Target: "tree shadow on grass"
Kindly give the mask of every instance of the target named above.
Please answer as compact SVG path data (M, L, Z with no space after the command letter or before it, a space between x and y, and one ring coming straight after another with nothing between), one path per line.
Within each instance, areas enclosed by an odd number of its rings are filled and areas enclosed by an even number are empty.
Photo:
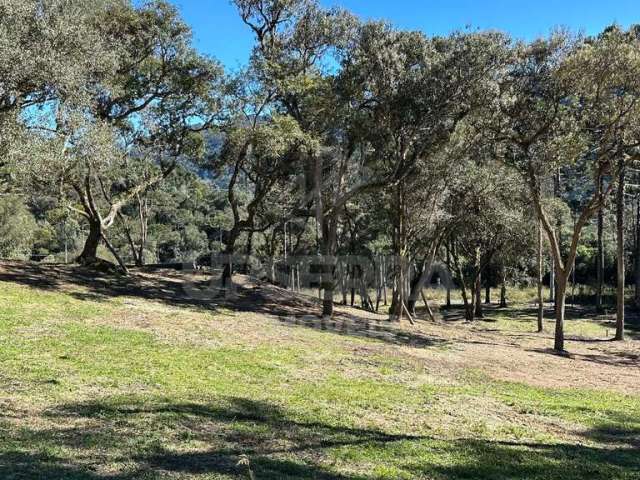
M35 431L13 431L10 443L25 449L63 447L63 451L72 451L71 458L41 454L9 452L0 455L0 478L8 478L11 474L20 479L66 479L91 480L102 478L117 480L140 478L140 472L147 472L150 478L184 477L196 478L200 475L218 474L248 480L247 466L238 464L242 456L247 456L256 478L262 480L272 479L367 480L368 476L343 474L335 471L323 458L324 450L336 447L383 445L422 437L386 433L382 431L344 427L317 422L305 422L290 418L281 408L267 403L240 398L225 398L214 404L151 402L134 397L120 398L100 401L61 405L44 412L42 416L48 422L53 421L56 427ZM84 461L88 458L129 466L127 470L110 476L95 474L103 465ZM196 449L182 447L195 442L200 446Z
M448 340L424 334L419 331L414 331L399 327L387 321L349 315L337 315L330 319L324 319L307 315L305 316L282 316L278 318L281 324L290 327L309 328L334 333L339 335L372 339L395 345L408 346L415 348L438 347L449 345Z
M93 271L84 267L64 265L41 265L23 262L3 262L0 266L0 281L11 282L49 291L63 291L74 298L84 301L105 301L115 297L128 297L139 298L177 307L220 312L222 308L238 312L256 313L278 318L284 325L318 329L341 335L369 338L396 345L407 345L415 347L428 347L445 343L442 339L428 336L416 330L403 328L378 316L371 318L364 312L360 313L354 310L347 312L337 309L332 319L324 320L319 318L321 306L317 300L279 287L264 283L254 283L243 277L238 277L241 283L225 298L210 286L211 275L165 270L148 273L134 269L129 277Z
M16 479L27 480L130 480L140 477L131 474L101 475L87 468L72 463L62 458L41 453L35 454L21 451L0 452L0 476L5 480Z
M374 465L415 478L468 479L512 479L517 478L570 480L632 478L640 472L640 457L629 438L638 436L637 424L621 433L614 429L615 421L604 432L600 427L585 433L585 437L601 442L596 446L564 443L545 443L456 438L452 439L390 433L378 429L349 427L317 421L300 420L278 406L244 398L223 398L213 404L175 403L160 399L151 400L131 396L60 405L45 412L41 418L48 428L35 430L15 429L8 432L3 440L14 449L0 454L0 478L38 479L115 480L198 477L224 474L230 478L249 479L247 465L238 465L238 460L246 455L257 480L307 479L326 480L372 480L381 476L370 471ZM331 450L359 452L346 467L335 466ZM43 453L60 447L69 457ZM342 473L345 469L363 473ZM386 478L397 478L390 472Z
M129 276L103 272L86 267L70 265L42 265L26 262L1 262L0 267L0 282L10 282L47 291L62 291L79 300L104 301L117 297L134 297L157 302L172 306L198 309L215 310L219 305L209 299L188 295L185 289L185 277L176 271L164 271L153 275L133 270ZM78 286L85 291L78 291Z
M151 402L142 405L133 398L102 402L90 402L62 405L46 412L45 417L74 419L81 418L135 423L136 419L144 418L157 420L158 424L175 423L190 433L190 439L203 441L222 440L227 447L226 453L240 455L278 454L322 449L346 445L355 445L369 443L385 443L424 438L419 436L387 433L379 430L355 428L333 425L315 421L304 421L293 418L278 406L265 402L235 397L225 397L215 404ZM76 446L77 432L69 431L59 439L64 443ZM108 444L108 438L101 438L100 445ZM282 444L285 437L287 445ZM223 438L218 435L224 433Z
M630 447L636 451L636 453L640 452L640 423L637 423L624 426L624 425L608 423L602 424L588 431L585 436L591 440L606 444Z
M502 309L493 303L492 305L483 305L485 317L472 322L478 325L487 325L495 322L495 315L499 314L512 322L531 325L533 331L537 316L537 305L513 305ZM593 305L567 305L565 313L565 319L569 330L571 326L571 322L580 320L594 323L610 330L611 337L615 330L615 312L606 315L598 313ZM627 307L625 328L626 334L630 339L640 339L640 316ZM448 309L443 318L447 322L465 321L463 305L454 305ZM608 338L595 339L591 337L587 337L567 334L566 339L571 341L586 342L606 341ZM554 320L554 308L546 303L544 311L544 321L553 324ZM518 336L527 335L519 333Z
M635 478L640 471L640 461L634 448L606 448L572 444L524 444L517 442L486 441L474 439L459 439L443 449L452 461L445 464L407 466L407 469L417 478L468 479L490 479L494 480L523 479L549 480L618 479Z

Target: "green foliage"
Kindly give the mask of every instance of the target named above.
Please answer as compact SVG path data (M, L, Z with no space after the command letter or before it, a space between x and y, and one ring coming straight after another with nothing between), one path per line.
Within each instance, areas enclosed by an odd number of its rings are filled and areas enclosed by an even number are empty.
M570 227L594 195L594 177L600 173L613 186L612 157L619 149L629 163L638 158L640 67L637 29L612 26L593 38L582 38L560 30L534 42L518 42L499 32L459 32L437 37L402 30L383 22L363 21L344 10L323 8L316 0L235 1L241 18L256 38L250 65L233 79L226 76L220 64L195 51L190 29L171 3L110 0L87 5L77 0L7 1L1 5L0 66L0 189L23 192L37 225L15 254L60 255L65 249L77 253L94 222L126 261L163 261L200 256L242 243L271 258L282 257L284 224L298 253L400 254L420 263L445 238L457 238L468 252L459 254L468 272L478 248L489 258L494 278L503 266L524 282L532 273L533 214L529 200L537 189L550 224L559 230L561 254L568 254ZM588 284L594 266L593 230L588 224L575 261L579 276ZM605 249L609 269L613 261L610 238ZM395 200L399 188L404 196L402 206ZM556 187L551 177L560 174L560 184ZM399 235L399 218L407 228Z
M0 257L7 258L27 258L31 254L34 238L42 232L37 227L36 221L31 213L24 203L22 197L14 195L0 195Z
M67 65L63 59L39 73L35 78L2 86L0 91L13 92L0 102L4 114L0 127L11 126L15 142L9 142L9 156L17 182L23 189L53 196L70 205L82 220L104 232L115 223L123 207L146 190L168 177L180 162L195 163L205 154L202 130L212 127L219 118L225 93L223 73L218 63L196 53L191 44L191 32L172 5L162 1L140 4L116 1L97 2L76 18L68 18L59 10L61 3L53 1L44 3L41 16L36 2L26 2L24 7L14 2L4 5L6 19L21 15L45 22L51 31L42 34L7 27L0 41L13 42L13 34L33 48L31 60L46 62L64 53L48 48L49 34L61 42L61 49L72 48L75 63ZM66 39L67 28L77 28L78 38ZM22 56L11 64L18 69L30 60ZM2 81L11 82L14 75L25 75L22 71L8 72ZM70 2L69 15L75 12L75 2ZM85 249L86 256L92 257L91 249ZM73 84L73 94L68 91L72 80ZM82 28L87 34L79 35Z

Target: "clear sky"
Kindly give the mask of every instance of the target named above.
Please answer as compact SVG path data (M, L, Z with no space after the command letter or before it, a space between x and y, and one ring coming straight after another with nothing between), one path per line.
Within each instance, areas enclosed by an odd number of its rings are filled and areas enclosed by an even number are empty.
M554 27L563 26L589 34L597 33L605 26L615 22L626 26L633 23L640 23L640 0L435 0L320 0L324 6L341 6L367 19L386 19L400 28L421 30L429 34L442 34L469 26L483 29L488 28L506 31L517 37L528 39L547 34ZM180 8L183 16L193 29L197 48L204 53L214 56L231 69L246 63L253 41L252 35L240 20L235 9L228 0L170 0Z

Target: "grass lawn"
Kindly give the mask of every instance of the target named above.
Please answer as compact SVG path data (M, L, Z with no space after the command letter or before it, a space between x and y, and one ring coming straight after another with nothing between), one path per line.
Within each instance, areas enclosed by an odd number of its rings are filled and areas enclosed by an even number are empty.
M253 308L209 307L162 301L162 295L105 295L85 282L40 286L0 276L0 479L251 479L435 479L640 479L640 397L638 339L619 344L602 341L608 325L581 319L568 321L571 358L549 354L550 336L532 334L534 325L525 305L491 313L485 322L420 323L389 335L362 335L330 324L321 327L280 319ZM379 318L359 319L357 310L342 308L341 312L369 325L370 332L384 332L388 324ZM161 288L150 280L146 288Z

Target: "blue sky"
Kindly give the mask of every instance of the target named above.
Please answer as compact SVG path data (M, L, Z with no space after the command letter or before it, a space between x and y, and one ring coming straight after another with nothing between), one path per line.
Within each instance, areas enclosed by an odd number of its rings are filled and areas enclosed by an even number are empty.
M506 31L519 38L531 39L546 34L554 27L563 26L589 34L597 33L605 26L615 22L626 26L633 23L640 23L640 0L448 0L320 0L324 6L341 6L367 19L386 19L400 28L421 30L429 34L441 34L470 26L474 28L490 28ZM197 48L204 53L211 55L223 62L227 68L233 69L246 63L253 41L252 35L240 20L235 9L228 0L171 0L180 10L186 21L192 26Z

